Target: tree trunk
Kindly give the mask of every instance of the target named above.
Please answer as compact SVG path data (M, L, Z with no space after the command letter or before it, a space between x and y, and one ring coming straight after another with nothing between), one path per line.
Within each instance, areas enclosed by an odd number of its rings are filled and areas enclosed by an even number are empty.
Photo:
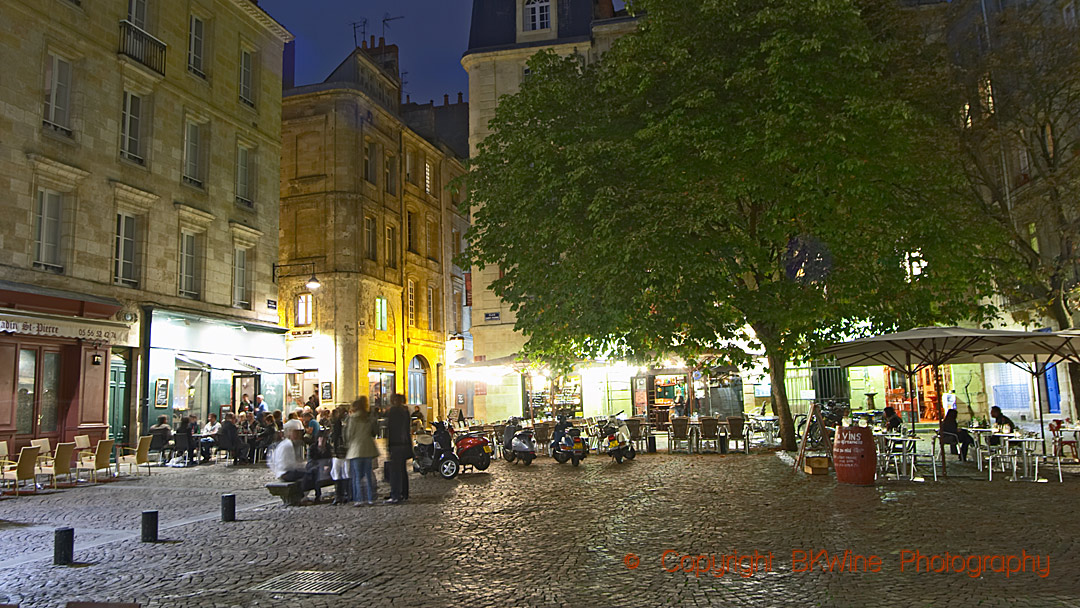
M1071 316L1066 305L1063 289L1055 290L1055 296L1049 304L1049 313L1057 325L1058 330L1071 329L1073 325ZM1077 407L1080 396L1080 364L1067 363L1067 369L1072 398L1072 414L1077 415L1080 411L1080 407ZM1060 370L1061 365L1057 366Z
M779 418L780 425L781 447L787 451L795 451L797 447L794 424L788 401L785 382L786 370L786 355L773 346L766 344L765 347L768 363L771 382L771 392L774 412Z

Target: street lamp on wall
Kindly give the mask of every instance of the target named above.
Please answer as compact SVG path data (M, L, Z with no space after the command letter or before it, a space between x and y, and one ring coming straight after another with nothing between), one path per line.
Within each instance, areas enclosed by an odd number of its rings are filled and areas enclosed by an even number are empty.
M294 267L301 267L305 268L310 267L311 271L310 277L305 284L308 289L315 290L322 286L315 274L315 262L300 262L302 263L272 264L274 283L279 277L302 276L307 273L303 271L294 273L292 272L284 272L280 269Z

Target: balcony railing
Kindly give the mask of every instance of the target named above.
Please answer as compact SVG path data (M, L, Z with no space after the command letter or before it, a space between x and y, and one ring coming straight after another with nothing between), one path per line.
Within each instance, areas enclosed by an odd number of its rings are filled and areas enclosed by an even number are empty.
M120 25L120 38L119 53L127 56L141 63L145 66L163 76L165 73L166 45L162 42L137 26L126 20L121 20Z

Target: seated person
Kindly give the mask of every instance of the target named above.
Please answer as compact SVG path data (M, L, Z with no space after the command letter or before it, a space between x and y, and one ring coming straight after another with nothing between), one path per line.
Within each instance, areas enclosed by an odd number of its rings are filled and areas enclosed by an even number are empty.
M904 422L891 406L888 406L883 409L885 428L886 432L890 432L900 430Z
M284 427L285 439L279 442L275 448L269 463L271 470L279 480L284 482L301 481L301 491L305 493L314 488L316 503L321 497L321 490L316 482L318 470L306 467L301 456L303 448L303 425L298 421L289 420Z
M203 463L209 462L213 448L216 444L216 437L220 430L221 425L218 423L216 414L210 413L207 422L203 429L203 436L200 440L200 449Z
M944 442L949 443L958 444L960 460L966 462L966 457L969 447L974 444L974 440L967 430L959 428L957 420L958 413L956 409L949 409L946 414L940 425L940 429Z
M235 417L231 412L225 415L225 421L221 423L218 435L218 446L227 451L232 455L235 464L241 461L247 462L248 450L248 445L240 440L238 428L235 423Z
M150 434L159 434L163 435L166 441L171 440L173 433L171 428L167 423L167 417L164 415L160 415L157 420L157 424L152 426L150 429Z
M1001 433L1010 434L1016 432L1017 427L1011 419L1004 415L998 406L993 406L989 412L997 433ZM989 445L998 445L1001 438L991 435L988 440Z

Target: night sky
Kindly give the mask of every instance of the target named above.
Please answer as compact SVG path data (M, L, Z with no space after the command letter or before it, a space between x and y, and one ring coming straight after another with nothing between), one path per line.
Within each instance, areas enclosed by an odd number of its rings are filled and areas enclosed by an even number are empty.
M425 103L430 99L442 104L443 94L448 93L452 102L459 91L468 96L467 75L459 61L467 48L472 0L260 0L259 5L291 32L296 38L296 85L322 82L354 47L352 23L367 17L367 35L382 36L384 15L405 17L388 22L385 36L387 44L398 44L401 69L405 74L405 90L415 102Z

